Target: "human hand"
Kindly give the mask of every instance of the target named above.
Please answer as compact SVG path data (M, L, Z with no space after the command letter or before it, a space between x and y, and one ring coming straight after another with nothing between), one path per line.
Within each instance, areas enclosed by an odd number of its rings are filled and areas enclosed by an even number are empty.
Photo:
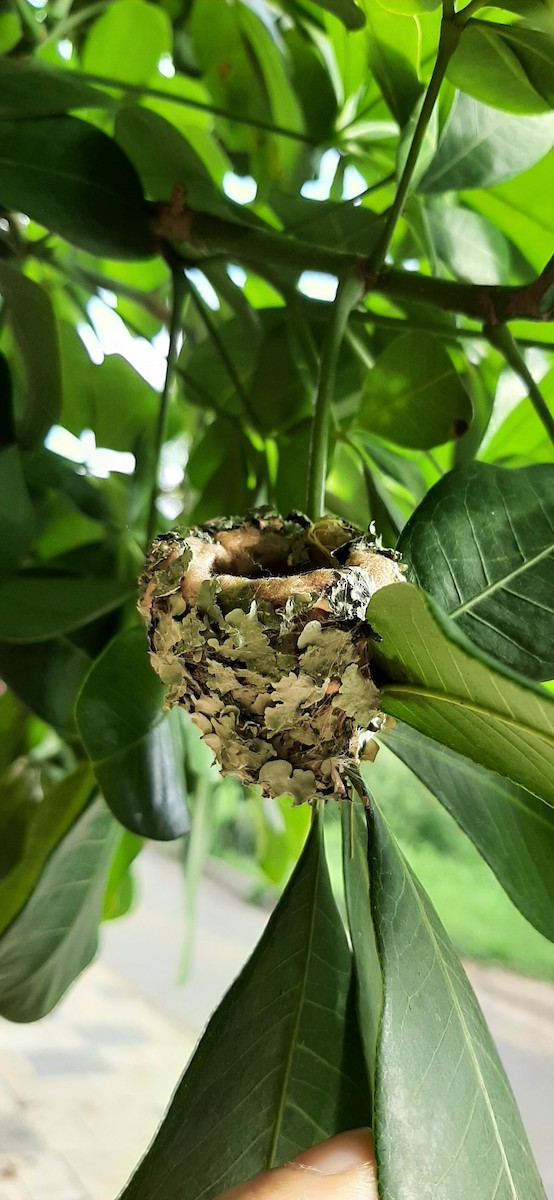
M371 1133L366 1128L342 1134L318 1145L303 1153L286 1165L263 1174L232 1189L221 1196L219 1200L378 1200L376 1185L374 1151Z

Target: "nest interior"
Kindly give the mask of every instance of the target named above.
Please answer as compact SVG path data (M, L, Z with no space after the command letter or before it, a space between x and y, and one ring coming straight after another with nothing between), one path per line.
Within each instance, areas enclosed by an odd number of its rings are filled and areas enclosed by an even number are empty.
M404 579L396 558L347 524L328 518L311 525L300 513L285 519L273 513L257 512L242 520L222 520L157 538L151 547L142 581L139 608L147 624L152 665L167 686L167 706L179 704L187 710L222 769L274 796L288 792L297 803L319 796L345 795L341 763L358 760L372 732L381 722L378 691L371 677L368 650L371 630L365 619L368 603L376 589Z

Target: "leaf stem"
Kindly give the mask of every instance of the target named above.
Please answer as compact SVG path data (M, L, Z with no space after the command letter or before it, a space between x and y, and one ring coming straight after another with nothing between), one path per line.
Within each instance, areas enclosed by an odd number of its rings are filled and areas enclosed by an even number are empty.
M463 27L474 14L482 8L490 4L492 0L470 0L470 2L461 10L457 13L455 19L457 24L461 25Z
M486 336L491 345L497 348L503 356L506 362L527 387L530 401L550 440L554 446L554 418L538 385L531 374L523 356L509 329L504 325L485 328Z
M73 70L72 77L108 88L115 88L129 95L145 96L212 114L223 118L229 122L253 127L309 145L318 145L314 140L301 131L291 129L254 117L232 113L221 107L213 104L173 93L169 89L155 88L151 86L132 84L116 78L78 70Z
M386 257L398 221L403 211L412 179L422 147L425 136L450 59L456 48L463 30L449 18L444 6L437 56L425 95L406 160L398 185L394 200L388 214L383 232L375 249L369 259L368 268L369 277L378 273Z
M146 531L146 551L154 535L156 520L156 504L158 493L158 475L161 455L166 431L172 380L178 349L178 337L181 325L181 313L185 290L185 280L181 265L172 267L172 302L168 349L165 376L154 437L154 459L152 469L152 481Z
M323 515L325 508L325 487L327 472L329 434L337 362L341 344L351 311L363 296L364 284L359 272L354 271L339 282L322 348L309 452L306 500L307 514L313 522Z

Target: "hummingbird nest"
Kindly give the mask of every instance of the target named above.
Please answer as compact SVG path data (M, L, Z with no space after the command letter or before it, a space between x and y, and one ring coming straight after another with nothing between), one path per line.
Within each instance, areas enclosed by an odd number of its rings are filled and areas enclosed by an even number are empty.
M289 793L298 804L319 796L345 796L341 764L360 760L373 732L382 725L378 690L371 678L368 647L372 632L365 618L368 604L376 589L404 579L395 555L343 522L326 517L312 525L299 513L286 519L261 509L244 519L218 519L184 533L172 532L158 537L151 546L141 584L139 610L147 623L152 665L167 687L166 706L181 705L187 710L225 774L229 773L273 796Z

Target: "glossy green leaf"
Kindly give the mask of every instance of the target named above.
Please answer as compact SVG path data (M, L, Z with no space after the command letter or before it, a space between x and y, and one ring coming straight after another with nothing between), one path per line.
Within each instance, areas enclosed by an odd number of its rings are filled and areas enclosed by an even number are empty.
M366 6L368 56L372 71L390 111L401 127L405 126L416 105L421 92L421 84L417 75L418 47L418 30L416 22L409 17L402 22L396 14L391 13L377 3Z
M93 787L92 773L88 767L81 765L72 773L48 788L40 801L33 804L25 826L21 857L14 867L0 882L0 934L1 936L28 900L39 880L48 858L69 830L91 798Z
M34 120L0 121L0 190L4 205L20 211L77 246L93 253L118 258L146 258L154 252L154 242L149 226L139 180L130 162L112 139L87 122L67 115Z
M179 1191L186 1192L187 1200L214 1200L223 1191L256 1173L282 1163L335 1132L370 1122L369 1094L356 1025L352 1015L352 965L341 921L331 891L317 819L300 861L251 959L216 1011L178 1088L153 1144L123 1194L122 1200L172 1200Z
M78 696L75 710L78 728L106 801L119 821L133 833L158 840L169 840L181 836L188 828L183 765L183 751L178 709L166 715L162 708L165 689L150 666L145 632L140 628L133 628L117 635L91 667Z
M79 628L121 605L130 595L129 585L109 579L43 576L22 573L0 585L0 628L3 641L14 643L45 642Z
M73 110L101 108L111 109L115 104L112 96L83 82L72 72L27 59L0 59L0 120L61 115Z
M35 515L26 484L22 467L20 451L16 445L0 449L0 526L2 530L2 555L0 561L0 579L8 577L19 566L31 543L35 530Z
M467 209L457 206L434 204L427 210L426 217L435 252L448 268L452 275L460 280L482 284L503 284L510 275L510 249L506 238L491 222Z
M485 105L462 93L457 93L440 138L436 154L430 166L418 185L419 193L427 194L464 189L485 188L513 178L543 158L554 145L554 115L550 113L538 116L513 116Z
M381 1200L413 1200L414 1196L446 1200L469 1195L488 1200L544 1200L544 1192L509 1083L469 982L429 899L409 867L375 806L370 827L368 852L372 911L383 978L384 1000L377 1053L374 1133Z
M117 919L130 911L134 904L136 892L135 882L132 870L132 865L144 845L144 840L124 829L120 832L120 839L111 863L105 891L102 919L107 920Z
M554 107L554 39L552 35L554 28L550 30L549 34L528 28L519 23L515 25L507 25L504 32L504 38L518 61L529 82L548 107Z
M508 466L522 466L537 463L554 463L554 447L542 422L530 402L528 397L515 406L484 447L481 456L484 460ZM554 372L552 368L540 382L540 389L554 420Z
M381 735L386 745L437 798L473 842L519 910L544 936L554 941L554 895L551 884L554 855L554 810L524 790L491 773L404 725L399 725Z
M147 84L156 71L160 57L172 51L172 39L171 26L167 13L162 6L148 3L144 0L117 0L104 11L91 26L82 50L82 67L85 72L113 77L125 83Z
M55 728L65 739L72 740L77 734L73 711L75 697L90 666L89 656L78 646L64 636L54 640L28 644L0 642L0 677L27 708L39 718Z
M428 449L457 437L467 430L472 414L471 402L447 352L437 339L424 333L408 333L390 343L377 360L373 369L366 376L363 386L360 409L355 424L371 433L408 447Z
M428 597L410 584L395 584L379 590L371 600L368 610L368 619L381 640L373 652L377 676L382 690L381 705L385 711L445 745L530 791L544 801L554 805L554 700L543 687L527 682L477 650L451 619L444 616Z
M447 69L447 78L457 87L479 101L497 108L517 113L534 114L548 111L550 106L535 89L524 69L507 34L511 27L481 20L469 22Z
M36 1020L50 1011L80 972L90 963L96 952L106 878L118 831L111 815L102 801L98 800L86 808L51 852L29 899L0 940L0 1013L11 1020L22 1022Z
M57 324L49 296L39 285L5 262L0 262L0 292L5 302L8 319L21 360L24 383L21 396L16 404L16 425L18 440L23 447L32 446L44 436L51 424L57 420L61 404L61 373ZM0 164L0 179L4 167ZM9 201L3 195L4 203Z
M370 907L370 884L367 854L367 828L364 809L354 796L351 802L341 804L343 873L349 932L351 941L355 968L358 1021L367 1069L373 1092L375 1087L376 1054L383 1001L382 977Z
M515 670L535 679L546 680L554 676L554 650L552 639L554 612L554 466L540 465L512 471L475 462L445 476L429 493L407 524L397 545L410 569L411 578L437 601L476 645Z
M315 0L317 7L321 8L331 13L341 21L347 29L352 30L360 29L364 26L365 20L364 12L360 9L354 0Z

